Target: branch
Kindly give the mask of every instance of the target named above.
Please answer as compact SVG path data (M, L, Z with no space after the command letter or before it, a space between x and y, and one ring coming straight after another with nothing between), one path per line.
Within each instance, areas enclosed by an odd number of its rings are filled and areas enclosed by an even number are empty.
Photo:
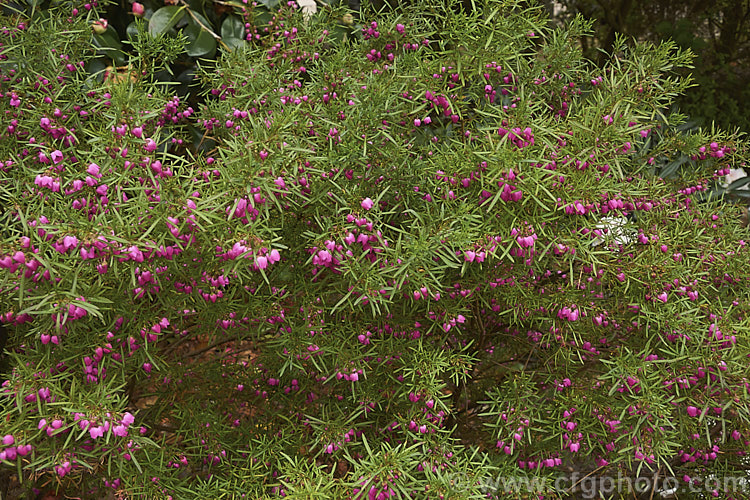
M202 29L206 31L226 50L231 51L232 49L227 46L222 40L220 36L215 33L208 27L203 24L192 11L187 3L183 0L179 0L182 5L183 5L190 16Z

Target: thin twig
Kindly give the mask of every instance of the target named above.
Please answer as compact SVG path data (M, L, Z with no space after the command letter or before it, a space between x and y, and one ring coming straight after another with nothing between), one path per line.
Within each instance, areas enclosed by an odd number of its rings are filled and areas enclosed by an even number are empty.
M226 343L237 341L239 339L233 338L228 339L223 339L215 342L202 348L192 351L184 355L184 357L194 357L219 346Z
M604 468L604 466L601 466L596 469L595 469L584 476L566 490L566 493L571 493L575 487L579 485L582 481L598 472L600 470Z
M537 348L536 344L532 350L531 350L527 359L523 367L522 371L524 371L525 372L530 361L533 355Z
M661 466L657 471L655 476L654 477L654 481L652 485L652 489L651 494L649 498L649 500L653 500L654 493L656 492L656 484L662 470L663 466Z
M232 49L225 44L222 40L220 36L215 33L208 27L203 24L192 11L187 3L183 0L179 0L182 5L184 6L188 13L191 17L201 28L209 33L216 41L222 45L225 50L231 51Z

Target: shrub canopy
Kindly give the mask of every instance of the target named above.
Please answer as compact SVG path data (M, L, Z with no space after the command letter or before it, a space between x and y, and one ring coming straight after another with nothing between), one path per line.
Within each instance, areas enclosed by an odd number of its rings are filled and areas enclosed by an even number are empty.
M492 477L537 478L560 495L574 486L553 481L572 470L582 474L703 478L744 473L743 457L750 440L747 233L740 226L741 209L725 201L719 185L727 173L748 161L748 142L720 131L682 132L683 117L662 112L689 83L671 72L690 63L691 55L673 46L618 43L603 70L583 59L575 40L591 26L579 18L563 30L549 28L541 11L510 0L486 0L468 13L451 2L419 2L379 15L365 11L358 37L336 24L345 11L332 6L306 17L291 3L280 8L262 31L247 23L248 39L205 66L198 79L205 97L191 106L153 77L168 61L134 56L118 77L92 75L90 33L96 10L61 8L29 19L6 17L0 47L0 192L2 232L0 243L0 317L9 330L7 381L2 392L0 460L37 488L102 496L108 491L145 497L468 498L522 494L493 487ZM133 45L172 54L179 39L149 34L145 21L138 23Z

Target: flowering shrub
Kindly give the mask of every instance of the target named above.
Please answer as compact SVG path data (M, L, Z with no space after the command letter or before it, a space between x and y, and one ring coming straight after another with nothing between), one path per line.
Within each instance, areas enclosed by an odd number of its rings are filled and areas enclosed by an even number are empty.
M692 480L741 471L750 440L747 235L739 225L740 208L708 194L731 170L747 165L748 143L721 132L681 133L661 111L690 83L669 73L691 59L671 45L620 45L604 70L592 70L573 41L590 27L580 20L565 29L548 29L541 11L510 0L488 0L469 14L454 6L417 4L367 19L359 42L340 41L326 29L342 12L332 8L305 18L292 2L279 10L269 32L224 55L200 76L206 99L193 109L145 76L96 83L88 75L90 25L97 12L74 16L64 9L31 20L5 19L0 66L0 200L2 204L0 319L9 330L9 370L3 385L0 460L36 488L100 498L111 492L130 497L467 498L487 495L487 477L526 476L549 482L570 469L593 475L654 473ZM174 42L151 37L151 47Z

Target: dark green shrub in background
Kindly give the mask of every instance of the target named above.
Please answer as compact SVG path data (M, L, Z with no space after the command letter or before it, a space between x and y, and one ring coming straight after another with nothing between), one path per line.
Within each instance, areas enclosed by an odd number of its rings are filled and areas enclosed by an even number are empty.
M630 0L562 0L543 2L557 22L565 22L580 13L595 22L593 36L581 40L589 56L604 62L606 54L597 55L597 48L607 53L611 52L617 32L642 40L656 42L674 40L680 47L692 50L698 55L692 67L683 69L682 74L692 74L697 84L677 100L680 109L700 125L709 126L713 122L728 130L740 129L746 132L750 131L750 86L746 83L750 77L750 0L720 0L712 2L689 0L656 0L645 2L634 2Z

